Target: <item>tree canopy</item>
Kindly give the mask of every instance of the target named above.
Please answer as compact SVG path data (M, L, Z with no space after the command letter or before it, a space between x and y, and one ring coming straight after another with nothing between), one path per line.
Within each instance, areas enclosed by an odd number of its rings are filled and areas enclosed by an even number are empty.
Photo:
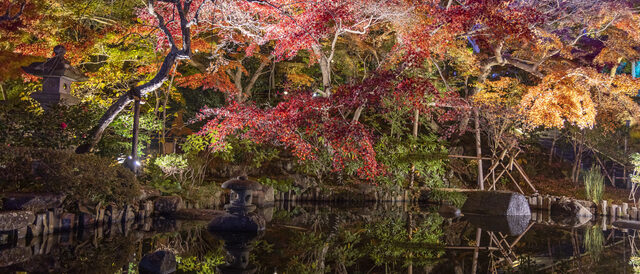
M626 119L635 124L640 110L634 98L640 88L640 82L628 73L631 64L639 58L640 20L635 1L565 0L465 0L461 1L363 0L349 1L322 0L309 2L286 0L203 0L95 1L4 0L0 5L0 60L6 61L0 71L0 83L36 80L24 75L19 68L35 60L47 58L53 45L65 44L72 65L80 67L91 79L75 86L74 93L85 101L96 102L107 109L86 136L78 152L94 150L106 129L135 98L146 98L156 106L148 111L159 115L174 103L183 108L203 108L187 122L213 151L228 149L227 138L234 137L286 149L301 162L326 160L327 172L346 171L364 180L389 175L394 169L380 162L379 153L388 153L389 141L419 144L418 131L447 140L458 138L466 132L472 109L479 109L485 126L501 134L515 129L525 131L573 126L581 129L599 127L615 131ZM223 93L225 104L209 105L188 100L187 90Z

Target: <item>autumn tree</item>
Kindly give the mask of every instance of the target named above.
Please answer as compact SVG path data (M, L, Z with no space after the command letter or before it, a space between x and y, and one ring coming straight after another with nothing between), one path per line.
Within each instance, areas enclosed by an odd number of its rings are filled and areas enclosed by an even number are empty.
M322 88L316 89L317 93L325 97L330 96L332 83L332 65L334 61L338 41L345 35L365 35L374 25L393 22L398 23L408 12L409 8L402 1L388 0L322 1L306 2L282 0L272 2L276 9L266 10L261 15L265 17L275 17L274 23L266 26L265 33L262 42L275 41L274 50L272 54L278 58L290 58L296 55L299 51L306 50L311 52L314 59L319 65L322 76Z
M503 78L512 78L509 85L526 86L519 107L530 126L561 126L571 123L584 127L594 126L597 113L607 113L607 108L618 107L616 113L637 113L637 106L631 102L630 92L635 84L629 77L597 75L595 68L605 65L613 68L623 59L632 59L637 54L632 50L637 36L637 15L633 13L627 1L509 1L470 0L457 2L427 2L416 7L416 21L420 28L402 30L404 59L414 64L421 64L423 58L436 58L450 63L453 68L448 75L443 75L442 82L457 82L460 93L470 97L483 94L483 89L492 86L490 82ZM483 111L492 112L481 105L475 105L475 120L477 156L481 157L480 125ZM594 47L585 42L590 39L599 40L600 44ZM482 166L479 160L479 184L482 185ZM466 128L469 118L461 120L461 127ZM561 83L556 90L559 79L564 79L566 89ZM484 118L490 123L490 115ZM596 106L595 101L603 102Z

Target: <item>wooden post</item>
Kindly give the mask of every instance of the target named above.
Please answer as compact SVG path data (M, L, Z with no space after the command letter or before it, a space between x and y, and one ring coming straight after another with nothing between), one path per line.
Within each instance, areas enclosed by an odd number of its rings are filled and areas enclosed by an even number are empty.
M477 228L476 233L476 237L475 242L476 240L476 245L474 249L472 265L472 269L471 273L477 273L478 258L480 246L481 237L482 233L482 229L481 228Z
M482 157L481 136L479 118L480 120L479 110L478 108L474 108L474 115L475 117L474 122L476 142L476 156L478 163L478 183L479 189L484 190L484 179L483 172Z
M626 129L624 141L624 155L627 156L628 154L628 140L629 132L630 122L628 119L626 122ZM627 166L625 163L623 166L623 174L625 186L628 190L629 189L631 188L631 184L627 177Z
M139 125L140 103L140 98L136 98L134 106L134 113L133 130L132 145L131 158L129 164L129 168L137 175L138 165L139 165L137 152L138 148L138 141Z
M414 140L417 142L418 129L419 123L419 115L420 113L418 109L417 108L414 112L414 116L413 133ZM409 189L413 189L414 185L415 175L415 164L412 164L411 169L411 177L410 182Z

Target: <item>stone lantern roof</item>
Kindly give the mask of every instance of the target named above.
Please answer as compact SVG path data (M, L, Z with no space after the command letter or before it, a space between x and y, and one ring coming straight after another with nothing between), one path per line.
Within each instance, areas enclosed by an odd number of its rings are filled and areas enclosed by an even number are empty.
M222 184L222 188L226 189L237 190L258 190L262 189L262 185L254 181L248 180L247 176L239 176L239 177L227 181Z
M66 50L61 44L53 48L54 56L48 59L44 62L35 62L27 66L22 68L26 73L43 78L42 83L42 91L32 94L32 97L42 104L45 107L60 103L71 105L78 103L79 99L70 94L71 83L85 81L89 79L79 71L70 65L70 64L64 57Z

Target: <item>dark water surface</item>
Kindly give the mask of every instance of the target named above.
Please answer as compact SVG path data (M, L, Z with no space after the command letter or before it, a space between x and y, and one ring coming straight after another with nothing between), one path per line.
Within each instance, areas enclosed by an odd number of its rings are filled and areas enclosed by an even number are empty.
M259 210L268 220L266 232L256 235L213 235L206 231L206 222L149 219L133 225L77 231L70 233L50 235L10 242L4 239L0 240L0 273L137 273L137 264L143 255L161 248L173 250L179 256L178 273L224 273L474 273L633 273L632 261L640 244L636 231L613 229L605 219L581 224L572 220L554 220L545 214L534 214L531 219L467 218L445 218L439 215L437 206L412 206L400 204L372 204L346 206L311 204L298 205L280 204L274 208ZM225 259L230 263L234 257L237 267L244 268L244 272L231 272L223 267Z

